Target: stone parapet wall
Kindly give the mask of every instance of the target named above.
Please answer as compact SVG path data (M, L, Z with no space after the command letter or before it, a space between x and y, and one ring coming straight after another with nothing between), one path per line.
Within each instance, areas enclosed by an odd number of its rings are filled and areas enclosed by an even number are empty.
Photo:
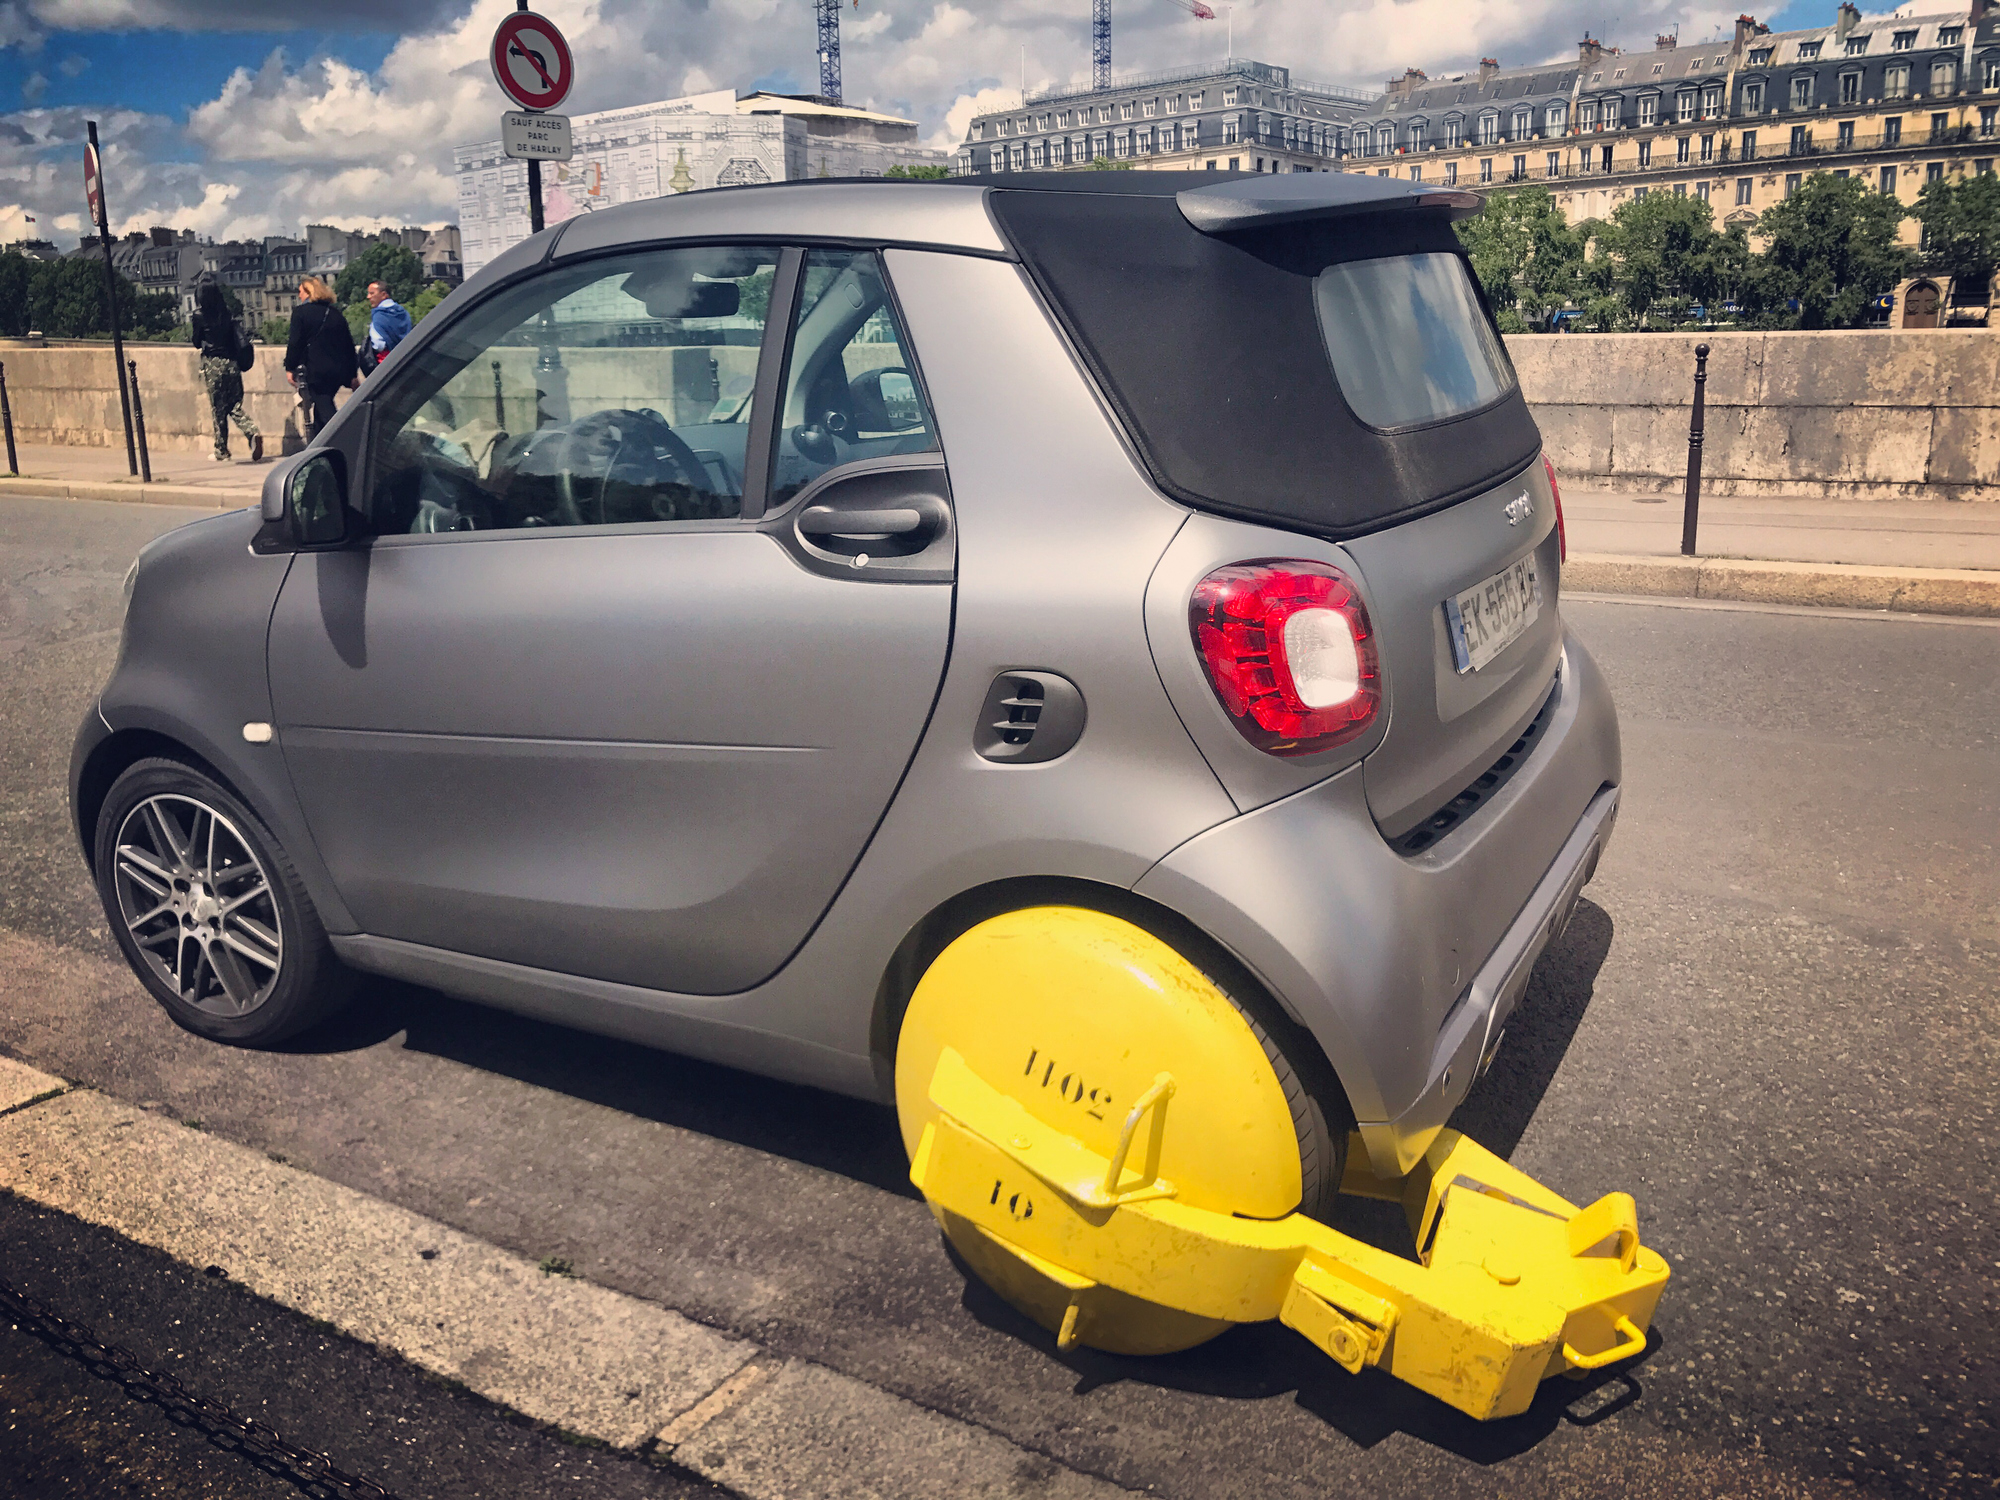
M38 345L0 339L0 350L17 441L21 443L123 447L124 438L113 351L109 342ZM213 446L209 401L200 377L198 353L188 345L127 343L126 357L136 363L150 452L208 452ZM268 455L298 451L305 443L297 395L284 376L282 347L259 344L253 369L243 375L246 410L263 432ZM246 451L241 435L232 429L231 450L240 456Z
M1564 481L1582 486L1643 493L1679 490L1685 479L1696 345L1711 345L1705 400L1703 489L1717 495L2000 500L2000 340L1983 331L1910 331L1883 332L1539 335L1508 340L1527 400Z

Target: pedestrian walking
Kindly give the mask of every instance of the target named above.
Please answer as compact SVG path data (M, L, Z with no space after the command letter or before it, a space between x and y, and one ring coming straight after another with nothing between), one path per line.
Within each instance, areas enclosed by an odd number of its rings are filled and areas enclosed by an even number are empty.
M316 437L335 413L335 393L341 389L354 389L360 381L354 336L335 302L334 290L318 277L307 277L299 283L298 303L293 310L285 362L288 379L299 389L302 401L309 409L308 438Z
M263 457L263 442L260 429L244 408L242 375L254 359L254 353L237 321L228 312L220 284L207 279L198 286L196 309L192 317L191 341L198 350L202 377L208 394L214 428L213 461L229 461L228 426L233 421L249 441L251 462L260 462Z
M413 320L409 312L391 297L387 287L379 281L370 281L365 294L372 308L368 337L361 358L364 373L370 373L413 328Z

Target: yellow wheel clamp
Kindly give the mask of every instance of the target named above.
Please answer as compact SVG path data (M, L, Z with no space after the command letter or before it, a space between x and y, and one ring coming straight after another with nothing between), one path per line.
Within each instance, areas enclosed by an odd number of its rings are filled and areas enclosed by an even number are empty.
M1670 1268L1640 1242L1632 1197L1612 1192L1582 1210L1455 1131L1444 1130L1407 1178L1382 1182L1353 1149L1341 1191L1402 1202L1421 1260L1393 1255L1296 1212L1248 1217L1280 1198L1299 1203L1298 1137L1267 1046L1215 984L1157 938L1117 919L1075 908L1040 908L992 920L958 939L925 975L906 1017L898 1059L899 1110L912 1152L911 1178L972 1270L1057 1335L1058 1344L1141 1354L1190 1347L1234 1324L1280 1319L1354 1374L1374 1365L1480 1420L1524 1412L1543 1378L1596 1369L1640 1352ZM1133 1066L1168 1058L1140 1087ZM1043 1062L1051 1040L1064 1052Z

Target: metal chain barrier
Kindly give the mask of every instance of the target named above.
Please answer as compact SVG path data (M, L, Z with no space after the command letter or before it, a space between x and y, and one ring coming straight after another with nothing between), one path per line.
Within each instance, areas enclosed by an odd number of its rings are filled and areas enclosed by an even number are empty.
M118 1384L133 1399L156 1406L174 1424L201 1434L215 1447L236 1454L269 1475L291 1483L312 1500L398 1499L390 1490L338 1467L327 1454L295 1445L261 1422L238 1414L225 1405L189 1392L178 1378L146 1369L131 1353L120 1346L103 1342L89 1329L55 1313L34 1298L0 1278L0 1313L59 1353L78 1362L95 1375Z

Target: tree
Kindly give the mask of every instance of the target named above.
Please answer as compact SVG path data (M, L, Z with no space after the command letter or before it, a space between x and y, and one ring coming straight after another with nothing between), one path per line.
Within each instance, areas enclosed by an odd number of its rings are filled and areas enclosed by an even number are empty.
M30 300L32 281L32 263L18 251L10 250L0 251L0 337L19 337L27 333L30 327Z
M1951 278L1953 303L1986 304L1993 278L2000 265L2000 179L1992 175L1978 175L1955 182L1942 178L1925 183L1912 213L1924 226L1923 264L1929 273Z
M1792 196L1765 211L1756 228L1767 243L1746 283L1744 301L1762 327L1819 329L1857 327L1865 320L1870 303L1908 276L1917 257L1897 240L1898 226L1908 212L1890 195L1870 191L1858 180L1823 172L1810 174Z
M380 240L352 260L338 273L334 289L337 301L345 306L360 303L366 311L365 290L370 282L381 281L393 299L405 306L419 294L424 282L422 264L417 255L400 244Z
M883 175L887 178L901 179L940 180L949 178L951 174L948 167L941 165L909 165L899 164L889 168Z
M26 317L20 331L38 330L57 337L93 337L109 335L110 328L105 309L105 267L95 255L86 254L53 260L30 262L27 271ZM178 301L172 293L141 292L131 280L119 274L114 277L121 330L140 340L170 333L178 322ZM0 322L23 322L17 310L0 310Z
M1653 193L1621 203L1609 219L1588 225L1595 252L1578 281L1586 288L1593 321L1601 328L1646 328L1687 322L1692 306L1712 307L1742 284L1749 252L1746 236L1740 231L1717 233L1709 204L1702 198Z
M420 321L440 304L451 292L450 286L442 280L434 280L419 293L408 306L414 324Z
M289 343L290 324L288 319L278 318L269 318L262 321L258 335L267 345L281 345Z
M1107 170L1133 170L1132 162L1126 161L1115 161L1105 156L1096 156L1087 165L1088 170L1102 171Z
M1457 232L1504 333L1524 331L1531 326L1546 327L1548 318L1574 300L1586 240L1569 227L1552 194L1542 186L1489 194L1479 215L1459 223Z

